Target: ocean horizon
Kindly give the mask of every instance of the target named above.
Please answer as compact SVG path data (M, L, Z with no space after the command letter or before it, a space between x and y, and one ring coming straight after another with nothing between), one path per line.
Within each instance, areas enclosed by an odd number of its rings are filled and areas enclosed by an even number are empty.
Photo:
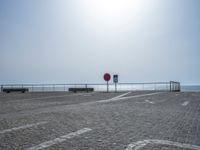
M200 92L200 85L181 85L181 91L184 92Z

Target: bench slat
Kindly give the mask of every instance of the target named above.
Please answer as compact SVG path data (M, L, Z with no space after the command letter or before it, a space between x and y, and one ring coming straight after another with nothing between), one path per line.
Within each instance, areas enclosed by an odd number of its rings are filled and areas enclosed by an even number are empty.
M94 90L94 88L69 88L68 90L71 92L93 92Z
M3 88L2 91L7 93L14 92L20 92L25 93L23 92L28 92L30 90L27 88Z

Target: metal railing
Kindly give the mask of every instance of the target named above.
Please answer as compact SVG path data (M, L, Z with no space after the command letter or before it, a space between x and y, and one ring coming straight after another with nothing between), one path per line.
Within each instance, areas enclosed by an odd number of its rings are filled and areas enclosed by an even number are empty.
M1 85L1 92L6 88L26 88L30 91L28 92L51 92L64 91L68 91L69 88L94 88L94 91L106 91L107 89L107 85L106 83L104 84L5 84ZM117 83L117 87L115 90L115 84L113 83L109 83L109 91L115 91L117 88L117 91L165 91L176 92L181 90L180 87L180 82L171 81L169 82L155 82L137 83Z
M180 92L181 90L180 82L170 81L170 91L173 92L173 91L176 92Z

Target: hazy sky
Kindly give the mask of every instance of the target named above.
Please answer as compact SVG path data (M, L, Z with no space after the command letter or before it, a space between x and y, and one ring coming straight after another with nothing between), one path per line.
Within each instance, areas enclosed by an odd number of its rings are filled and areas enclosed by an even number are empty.
M174 80L179 81L183 84L200 84L200 0L0 0L0 83L99 83L104 82L102 77L105 71L112 74L119 73L119 82L136 82L165 81Z

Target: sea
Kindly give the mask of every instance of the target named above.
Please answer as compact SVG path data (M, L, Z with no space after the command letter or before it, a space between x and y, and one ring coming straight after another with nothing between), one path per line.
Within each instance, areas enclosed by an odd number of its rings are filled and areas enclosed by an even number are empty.
M181 91L184 92L200 92L200 85L181 85Z

